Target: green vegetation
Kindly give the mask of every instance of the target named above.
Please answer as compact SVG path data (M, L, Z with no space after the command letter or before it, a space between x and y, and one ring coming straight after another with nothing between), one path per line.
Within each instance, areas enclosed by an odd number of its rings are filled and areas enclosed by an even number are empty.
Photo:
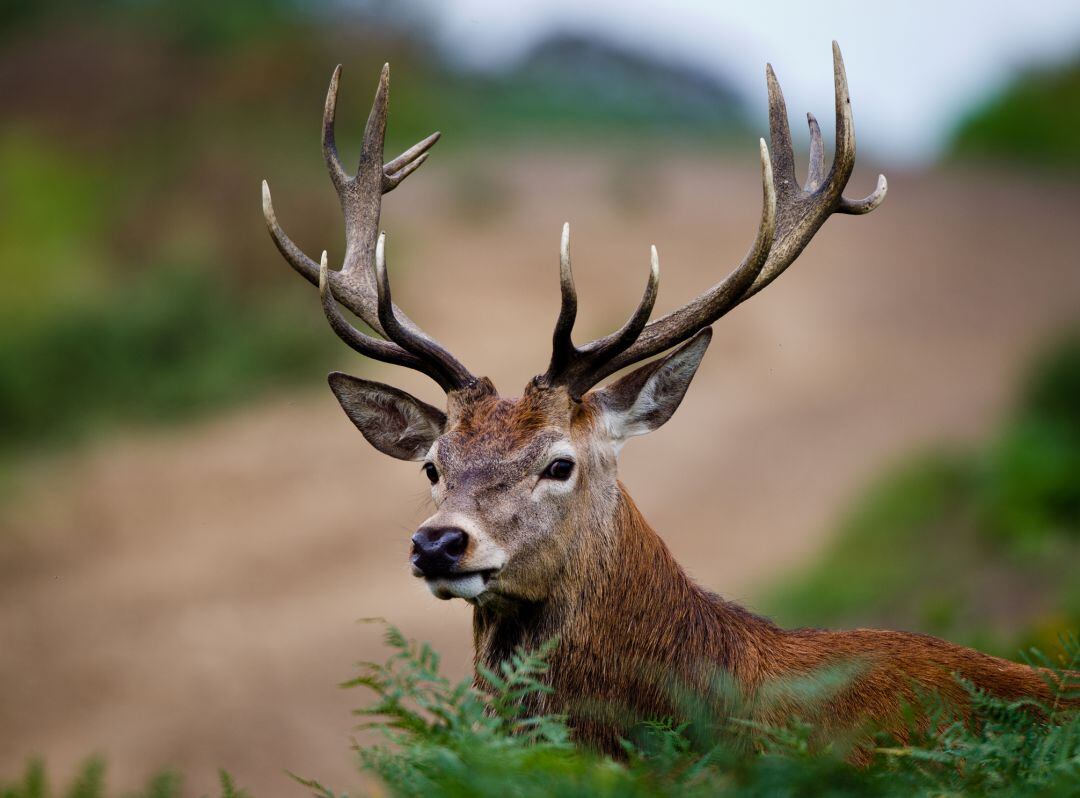
M952 157L965 160L992 159L1012 161L1025 165L1075 168L1080 166L1080 57L1068 64L1023 72L998 93L966 116L956 128L950 148Z
M175 267L151 272L103 299L80 305L60 316L27 321L0 338L0 435L6 455L19 448L75 440L89 428L180 419L245 398L267 386L301 378L315 380L329 361L325 332L297 313L268 299L241 300L230 287L218 286L213 276L200 270Z
M82 767L67 789L60 793L65 798L102 798L109 794L106 788L106 770L104 762L97 758L90 758ZM50 789L43 763L38 759L28 764L21 780L9 785L0 784L0 798L48 798L57 794ZM182 777L173 771L164 771L150 778L144 789L131 793L126 793L124 798L179 798L182 794ZM225 770L219 773L220 786L220 798L251 798L249 793L236 787L232 778Z
M786 728L769 728L711 714L707 707L732 703L703 697L685 701L686 717L644 721L624 743L625 761L617 762L574 745L562 717L522 717L522 698L545 690L546 659L555 644L533 653L519 652L496 673L481 671L490 691L481 693L467 680L454 685L438 674L438 657L429 647L407 641L392 627L386 641L396 652L385 665L366 664L364 673L348 685L363 685L376 693L375 705L359 712L387 737L387 744L359 750L362 770L376 774L395 796L457 796L550 795L613 796L934 795L976 792L987 795L1068 795L1080 773L1080 716L1074 711L1045 707L1048 724L1039 723L1019 704L1007 704L969 689L978 720L969 726L929 695L925 708L932 718L930 733L914 732L908 745L881 738L874 765L859 771L844 762L845 746L838 742L823 746L811 741L811 728L795 717ZM1066 640L1067 658L1052 664L1058 671L1080 666L1080 641ZM315 781L302 781L325 798L336 795ZM718 678L718 691L727 693L726 681Z
M869 625L911 629L944 636L1009 656L1023 645L1052 646L1059 631L1080 626L1080 581L1076 578L1080 556L1080 332L1076 332L1037 359L1012 415L988 443L973 452L935 451L913 459L874 485L842 523L838 536L817 565L787 581L765 601L765 608L786 625L844 626Z
M845 746L812 742L810 726L795 719L785 728L769 728L707 714L708 700L693 702L689 720L668 718L642 723L625 745L621 762L575 745L561 716L528 717L521 710L524 698L544 690L547 661L555 642L536 652L518 652L496 673L483 673L490 689L481 692L467 680L454 684L439 674L439 656L427 646L408 641L393 627L386 636L393 653L386 664L366 664L361 675L345 686L364 686L375 693L375 703L357 713L386 738L382 744L358 749L361 771L377 777L389 795L422 797L585 796L931 796L976 794L990 796L1074 796L1080 773L1080 713L1062 708L1060 698L1080 699L1080 691L1062 692L1055 705L1039 707L1041 720L1025 702L1007 703L987 696L968 686L975 718L967 724L930 695L920 709L929 716L928 733L914 727L906 743L879 737L874 762L861 770L844 762ZM0 793L5 798L46 796L42 766L32 763L22 781ZM102 765L92 761L67 795L96 798L104 796ZM140 796L176 796L180 779L167 773L156 778ZM1067 656L1057 663L1037 659L1057 672L1080 667L1080 640L1065 640ZM321 798L344 798L316 780L293 777ZM222 796L239 795L226 775L222 774Z
M0 300L0 466L22 455L120 425L180 419L254 395L271 386L316 377L330 360L332 340L326 336L310 303L283 300L273 279L247 288L241 274L220 266L230 255L208 222L209 212L185 213L185 205L194 206L193 197L179 196L173 208L184 220L156 228L143 217L164 201L153 175L118 167L114 169L47 136L39 138L16 126L0 138L0 192L13 199L0 222L0 262L5 288Z

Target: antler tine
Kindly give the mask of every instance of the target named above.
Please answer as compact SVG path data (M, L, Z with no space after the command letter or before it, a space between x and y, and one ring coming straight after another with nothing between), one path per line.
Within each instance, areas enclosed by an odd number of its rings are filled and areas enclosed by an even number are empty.
M401 182L424 163L428 156L428 152L441 137L441 132L436 131L407 150L384 166L384 175L382 187L383 194L388 193L398 186Z
M654 244L650 251L650 272L645 289L637 307L628 320L616 331L583 347L581 351L585 352L597 363L603 363L619 355L636 341L648 321L658 296L659 280L659 263L657 250Z
M292 267L306 279L317 285L319 277L319 265L305 254L280 227L273 206L268 181L262 180L262 202L264 217L269 232L280 253Z
M808 112L807 119L810 135L809 163L807 181L804 187L805 192L813 193L823 184L825 176L824 159L824 147L820 128L815 116Z
M359 353L380 361L412 368L428 373L425 363L396 344L367 335L353 327L341 314L329 283L329 271L326 251L323 251L320 263L319 282L319 291L324 313L334 332L347 344Z
M770 138L772 153L772 168L773 176L776 181L776 190L783 198L798 191L795 168L794 155L786 105L782 91L771 64L766 64L766 73L768 92Z
M380 360L414 368L429 375L448 391L469 385L476 379L442 347L432 340L387 298L388 307L380 308L375 264L382 195L394 189L423 163L441 134L433 133L386 164L382 162L387 121L389 90L389 64L383 66L364 132L356 176L349 176L339 158L334 131L341 67L337 66L332 74L324 106L321 134L322 153L344 215L346 247L341 271L330 270L326 264L313 261L284 232L277 221L266 180L262 187L264 218L276 246L292 267L310 282L320 286L325 314L337 334L357 351ZM340 314L338 301L389 342L356 331ZM383 317L392 318L393 334L383 326Z
M834 79L835 115L835 150L833 162L826 184L830 193L834 192L838 198L854 170L856 151L854 128L846 72L841 52L837 41L832 41Z
M339 193L349 178L340 160L336 145L335 130L336 107L342 67L339 63L335 68L329 85L325 102L322 124L322 146L324 158L332 181Z
M836 212L853 215L862 215L870 212L877 208L884 200L886 195L888 186L886 178L883 174L879 174L875 190L870 195L858 200L852 200L842 196Z
M368 167L375 165L381 170L383 165L383 156L387 123L387 117L389 94L389 63L384 63L381 72L374 100L366 122L362 140L360 160L358 173Z
M379 319L389 338L402 348L432 367L431 371L423 370L447 391L463 388L476 382L476 378L444 348L434 341L405 326L398 317L392 301L389 281L385 260L385 233L380 233L376 247L375 268L378 303L377 310Z
M572 332L576 319L578 304L571 266L569 247L570 229L568 221L563 226L560 244L560 311L553 334L553 351L548 373L557 373L566 367L575 354L575 348L572 342Z
M440 133L432 134L384 166L382 161L387 123L389 96L389 65L384 63L364 131L357 173L337 190L345 221L346 249L340 274L342 283L348 284L349 289L343 292L334 286L340 300L378 333L385 334L377 313L377 294L373 264L380 220L382 194L394 188L426 160L426 154L439 139ZM403 326L415 334L424 335L414 323L399 309L395 309L395 314ZM349 300L355 296L360 300L355 307ZM335 78L340 74L340 67L335 72Z
M778 215L777 189L774 183L773 159L763 138L759 146L763 199L761 216L755 240L741 263L720 282L688 304L669 314L646 325L634 343L595 372L593 385L609 375L633 363L660 353L685 340L723 315L738 302L760 273L774 244Z
M560 384L567 387L572 397L577 399L597 381L592 375L603 369L604 365L624 351L638 338L654 308L659 286L659 261L655 246L651 247L650 273L641 299L631 316L617 331L580 348L572 344L572 331L577 311L577 298L571 269L569 251L569 223L563 226L560 250L560 275L561 297L560 312L553 336L553 354L548 370L540 379L546 385Z

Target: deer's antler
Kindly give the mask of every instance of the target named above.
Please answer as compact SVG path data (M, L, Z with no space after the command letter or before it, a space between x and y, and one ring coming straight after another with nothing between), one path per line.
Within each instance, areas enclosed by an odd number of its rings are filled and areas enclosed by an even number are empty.
M351 347L370 358L419 370L432 378L446 391L460 389L477 381L473 375L442 346L425 334L392 303L385 266L385 235L378 234L382 195L394 189L426 160L429 151L441 135L437 131L392 160L383 164L389 88L389 65L384 65L375 97L365 128L357 173L350 177L340 161L335 140L334 125L341 65L334 70L327 95L322 124L322 149L332 183L339 196L345 223L346 249L341 271L329 270L325 251L320 264L312 260L284 233L276 219L267 182L263 182L263 209L269 232L282 255L305 279L319 286L324 310L333 330ZM337 309L338 300L383 338L372 337L354 328Z
M547 385L565 385L575 398L609 375L629 365L662 352L686 340L768 285L796 259L828 217L834 213L865 214L882 203L888 187L884 176L879 176L876 191L861 200L849 200L842 195L855 163L855 139L845 69L838 45L833 42L836 119L836 142L834 160L827 174L824 170L824 146L816 119L808 114L811 143L807 182L800 187L795 175L795 163L785 102L771 65L766 68L772 153L760 141L764 202L757 237L741 264L719 283L679 309L646 325L640 317L643 309L647 317L655 297L655 251L654 247L654 275L637 314L618 332L578 348L570 344L570 331L576 311L576 296L570 279L565 227L561 279L563 300L554 338L553 357L547 373L536 379ZM634 327L641 333L626 340Z

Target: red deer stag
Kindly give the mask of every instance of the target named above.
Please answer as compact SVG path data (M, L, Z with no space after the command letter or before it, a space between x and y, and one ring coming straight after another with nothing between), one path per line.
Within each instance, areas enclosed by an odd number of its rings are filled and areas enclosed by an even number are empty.
M475 377L453 355L414 324L392 301L385 259L385 235L378 232L381 199L421 165L440 135L436 133L384 164L389 66L384 66L365 129L358 172L348 176L337 154L334 123L341 67L333 72L321 125L323 154L345 218L346 251L340 271L309 259L279 227L265 181L262 205L270 233L285 260L319 290L325 315L339 337L364 356L422 371L446 391L445 413L394 387L334 372L328 384L352 422L376 449L395 458L422 462L436 510L412 536L411 570L441 599L463 598L474 606L475 661L494 668L518 646L531 647L558 636L549 676L552 693L537 698L536 711L567 712L578 738L613 752L624 729L615 714L657 718L672 712L672 683L705 689L709 667L721 669L749 700L750 714L763 722L782 720L793 710L808 711L825 733L851 728L866 720L899 731L903 704L919 685L963 701L954 672L1003 697L1048 696L1042 679L1026 667L926 636L892 631L785 630L696 585L683 571L617 479L617 454L627 439L658 429L676 411L710 342L712 323L768 285L794 261L831 213L866 214L879 206L887 193L884 176L868 197L854 201L841 195L854 168L855 142L844 65L834 42L836 138L833 165L826 171L821 133L814 117L808 114L811 142L807 181L798 184L784 98L771 67L767 69L771 151L760 141L763 205L757 236L742 262L720 282L682 308L649 322L659 285L656 248L643 298L619 330L582 346L572 341L577 302L569 255L568 226L563 229L561 248L561 302L548 370L530 381L519 398L503 398L489 379ZM810 710L793 697L765 702L768 685L850 661L861 665L845 686ZM610 374L675 348L602 388L593 388ZM355 329L339 311L339 301L374 331L373 336Z

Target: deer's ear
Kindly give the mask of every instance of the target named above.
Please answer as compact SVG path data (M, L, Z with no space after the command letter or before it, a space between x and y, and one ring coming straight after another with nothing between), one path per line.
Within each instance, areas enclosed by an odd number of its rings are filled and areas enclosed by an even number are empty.
M648 363L595 393L603 414L604 421L611 437L618 448L627 438L649 433L669 420L680 404L711 340L711 328L705 328L686 343L665 357Z
M417 399L405 392L387 385L358 378L334 371L328 378L329 384L346 414L371 445L383 453L402 460L421 460L445 429L446 417L442 411Z

